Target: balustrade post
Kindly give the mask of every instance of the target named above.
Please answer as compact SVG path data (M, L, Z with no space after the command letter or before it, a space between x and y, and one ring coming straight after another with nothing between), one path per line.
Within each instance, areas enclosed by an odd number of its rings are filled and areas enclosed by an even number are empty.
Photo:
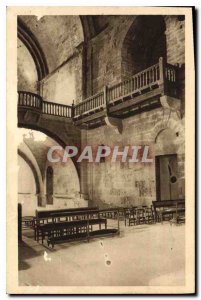
M73 101L71 111L71 118L75 117L74 116L75 110L74 99Z
M107 90L107 86L104 86L103 89L103 96L104 106L107 110L108 104L108 99Z
M163 57L160 57L159 60L159 73L160 79L159 79L161 87L162 85L164 89L164 94L166 94L166 92L167 88L166 90L167 85L165 71L166 65L164 60Z
M43 98L42 97L38 98L40 99L39 102L40 100L39 104L39 107L42 112L43 108Z

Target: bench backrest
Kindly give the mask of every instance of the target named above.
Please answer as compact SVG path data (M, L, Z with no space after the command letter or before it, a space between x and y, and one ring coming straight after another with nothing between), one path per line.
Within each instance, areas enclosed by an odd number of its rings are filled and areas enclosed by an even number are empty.
M37 220L39 218L46 218L51 217L56 214L61 216L64 215L64 217L66 213L80 212L84 211L83 212L87 211L98 210L98 207L90 207L92 208L86 207L81 207L79 208L60 209L54 210L49 210L37 211L36 209L36 216Z
M168 207L173 207L171 206L177 207L179 205L183 205L181 206L185 207L185 200L183 199L179 199L175 200L168 200L156 201L152 201L155 213L157 208Z
M63 218L67 217L69 218L72 217L79 217L79 216L87 218L87 217L90 218L94 216L97 216L99 214L99 210L95 209L93 210L89 209L91 210L74 211L62 212L56 212L55 214L55 212L49 215L49 218L53 218L53 219L65 217Z

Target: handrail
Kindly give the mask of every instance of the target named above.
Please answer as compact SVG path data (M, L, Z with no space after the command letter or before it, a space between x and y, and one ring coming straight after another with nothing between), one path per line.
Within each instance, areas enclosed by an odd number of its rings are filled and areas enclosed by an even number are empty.
M134 75L127 80L124 81L109 87L104 87L103 91L101 91L94 95L75 105L73 104L72 106L68 105L60 104L43 100L41 96L30 92L19 91L18 105L32 108L41 111L41 113L45 114L71 118L77 117L78 118L83 115L93 112L102 110L107 107L108 104L113 103L119 99L124 98L124 99L128 96L133 96L154 87L163 86L164 93L170 93L174 92L175 96L177 93L177 67L170 64L164 62L162 56L157 63Z
M55 103L47 101L44 101L40 95L32 93L33 92L18 91L18 106L21 107L28 107L39 111L44 114L53 115L63 117L72 118L73 116L73 106Z
M134 75L127 80L124 81L109 87L105 91L105 93L101 92L86 99L82 102L76 105L75 106L75 111L74 116L77 117L86 113L89 113L98 109L102 108L108 104L128 95L128 96L132 94L139 93L143 90L147 89L155 85L159 85L164 84L164 90L165 88L165 75L168 81L173 81L173 78L176 78L175 68L174 66L168 64L166 72L165 71L165 65L162 56L159 60L159 62ZM97 101L97 98L102 97L101 101Z
M127 80L124 81L112 86L108 88L107 96L109 97L107 98L108 102L110 102L114 101L116 99L121 97L132 93L132 94L136 93L153 85L159 82L161 78L160 69L160 64L158 63L154 65L140 72L139 72Z
M42 101L43 101L41 96L37 94L31 93L33 92L18 91L18 106L24 106L32 108L39 110L42 110Z
M73 110L72 106L68 105L60 104L47 101L43 101L42 104L42 113L50 115L58 116L63 117L72 118L73 116Z
M166 64L165 72L166 78L169 82L176 83L176 67L170 64Z
M106 104L105 98L104 96L104 92L102 91L86 99L82 102L76 105L75 104L74 111L74 116L76 117L85 113L85 112L89 112L94 110L97 109L103 108Z

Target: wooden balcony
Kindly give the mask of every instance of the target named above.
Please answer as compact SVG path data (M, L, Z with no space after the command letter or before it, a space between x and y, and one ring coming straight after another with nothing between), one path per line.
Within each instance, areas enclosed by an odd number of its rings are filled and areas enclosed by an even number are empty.
M160 58L158 63L136 74L127 80L111 86L105 87L102 92L87 99L75 106L75 110L73 118L75 125L85 128L92 128L104 124L104 117L107 116L118 118L124 118L145 110L149 110L160 106L160 96L167 95L176 98L178 97L177 92L177 68L172 65L164 63L163 58ZM80 110L77 110L78 106Z
M166 95L176 99L178 98L178 90L177 67L164 63L163 58L160 58L158 63L136 74L127 80L119 83L112 86L104 87L102 91L86 99L80 103L72 106L59 104L43 100L41 96L28 92L18 91L19 96L18 103L18 108L32 110L40 114L45 114L72 119L75 125L81 128L93 128L105 124L105 117L125 118L135 114L161 106L160 97Z
M37 112L40 114L54 115L55 116L68 118L72 118L74 110L73 106L65 105L42 100L44 99L40 96L40 95L29 92L22 91L18 91L18 109L23 109L31 111Z

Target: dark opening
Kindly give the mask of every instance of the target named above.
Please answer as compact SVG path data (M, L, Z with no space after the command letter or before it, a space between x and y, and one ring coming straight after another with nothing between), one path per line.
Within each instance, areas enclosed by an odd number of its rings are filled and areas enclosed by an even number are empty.
M46 190L47 204L53 204L53 170L51 166L50 165L47 169L46 174Z
M163 17L159 16L138 16L135 20L129 30L124 40L122 51L122 69L123 79L126 79L131 76L153 65L158 62L160 57L163 57L166 61L166 44L165 27L165 23Z

